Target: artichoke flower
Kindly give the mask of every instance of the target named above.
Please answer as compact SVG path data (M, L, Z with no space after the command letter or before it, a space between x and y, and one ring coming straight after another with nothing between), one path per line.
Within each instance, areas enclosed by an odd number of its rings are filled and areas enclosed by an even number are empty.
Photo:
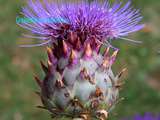
M126 69L122 69L116 76L112 70L112 66L114 63L119 49L114 47L110 44L110 40L124 37L131 33L142 29L144 25L139 24L142 18L138 10L133 8L130 0L125 4L117 0L112 4L107 0L99 2L94 0L90 3L84 0L73 2L69 2L62 0L59 2L43 0L43 2L36 0L35 1L29 0L28 5L23 8L22 13L24 17L31 20L30 22L24 22L18 23L20 26L30 31L33 35L26 35L26 37L39 39L40 43L31 45L22 45L22 47L47 46L48 61L47 65L41 61L42 68L45 73L44 79L40 79L36 76L35 78L40 88L39 94L41 98L43 105L41 108L47 109L52 115L52 117L60 118L64 116L72 118L80 118L84 120L92 120L94 117L100 120L104 120L108 118L108 114L112 107L114 107L119 99L119 89L123 82L119 79ZM102 47L105 50L101 51Z

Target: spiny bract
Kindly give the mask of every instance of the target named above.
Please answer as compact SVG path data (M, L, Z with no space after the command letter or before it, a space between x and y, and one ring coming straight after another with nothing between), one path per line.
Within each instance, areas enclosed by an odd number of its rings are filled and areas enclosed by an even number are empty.
M36 18L40 19L45 18L54 18L52 22L35 21L32 23L21 23L20 25L25 28L28 29L38 36L27 36L30 37L37 38L43 40L42 44L38 44L38 45L50 44L47 49L48 57L48 66L41 62L41 65L45 73L45 77L43 81L35 77L41 89L39 94L44 106L42 107L50 111L53 117L60 117L64 116L73 118L78 117L87 120L94 118L97 118L101 120L108 118L108 111L117 103L119 88L122 83L119 78L125 70L124 68L118 75L114 75L111 69L112 64L115 62L116 56L119 50L114 48L110 45L105 49L103 53L100 53L103 43L107 40L121 36L125 36L129 33L134 32L141 29L144 26L139 24L141 17L139 11L130 7L131 3L130 1L122 7L122 2L116 1L112 6L107 0L100 3L96 0L90 3L83 1L75 3L63 1L59 3L44 1L43 5L40 1L34 2L30 0L27 7L24 8L22 13L28 18Z
M97 117L101 119L104 119L108 117L108 110L115 105L118 99L118 90L122 83L119 79L122 74L125 70L124 68L119 74L115 76L112 71L111 67L115 60L118 50L114 51L110 56L109 50L109 46L101 56L100 52L99 54L101 46L97 46L95 50L91 48L90 43L87 43L84 48L79 51L69 47L63 39L60 44L53 44L54 48L47 48L48 55L49 59L48 62L48 66L46 66L41 62L42 67L46 74L45 80L41 81L36 76L36 79L39 84L41 88L41 92L40 95L43 103L46 109L50 111L54 117L60 117L63 115L69 117L81 117L86 120L91 119L90 117Z

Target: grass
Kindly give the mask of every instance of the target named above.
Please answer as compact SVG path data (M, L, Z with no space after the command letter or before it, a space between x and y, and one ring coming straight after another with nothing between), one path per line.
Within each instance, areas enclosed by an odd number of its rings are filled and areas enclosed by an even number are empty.
M16 15L20 12L20 8L24 3L20 0L15 1L5 0L1 0L0 3L0 42L1 40L0 47L0 120L42 120L50 118L48 112L38 109L34 106L41 104L38 96L34 93L38 88L32 77L35 72L41 74L40 66L38 63L39 60L45 60L46 54L44 51L44 48L36 47L38 48L19 48L18 45L21 41L27 41L27 39L20 36L25 31L16 25L15 21ZM158 69L158 73L160 73L160 55L157 54L157 50L160 49L159 39L160 27L159 20L160 4L159 0L143 0L139 1L134 1L135 5L142 9L142 14L144 15L144 19L145 23L149 26L149 31L145 31L139 32L129 37L136 39L142 40L143 44L138 46L130 45L125 42L120 40L112 43L121 48L121 51L118 57L118 59L114 67L115 71L117 71L124 66L128 68L129 74L126 81L124 88L121 92L121 96L125 97L125 100L120 103L116 107L113 111L110 120L117 120L122 117L127 116L133 115L137 113L151 112L156 113L160 112L160 91L159 91L148 85L148 81L150 74L153 70Z

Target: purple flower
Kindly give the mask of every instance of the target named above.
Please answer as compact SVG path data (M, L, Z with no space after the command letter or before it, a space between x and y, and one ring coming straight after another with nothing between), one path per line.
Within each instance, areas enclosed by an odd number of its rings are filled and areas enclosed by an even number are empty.
M84 43L92 41L93 44L97 44L97 42L103 43L106 40L110 39L114 39L126 36L130 33L137 31L143 28L145 26L139 23L142 18L139 12L139 10L135 9L131 6L131 2L130 0L125 4L118 0L117 0L112 4L110 4L109 0L103 0L103 2L98 2L98 0L94 0L94 1L88 4L87 0L77 1L73 3L71 2L67 2L64 0L60 0L62 1L57 3L55 2L50 2L46 0L43 0L43 4L38 0L35 1L29 0L28 6L24 7L22 11L23 16L32 20L36 19L36 21L29 23L19 23L19 25L26 29L30 30L30 31L37 36L31 36L27 35L27 37L37 38L42 40L42 43L37 45L44 45L50 43L56 42L58 40L67 40L72 37L71 45L75 47L75 40L79 39L79 47L83 46ZM48 22L40 21L46 19L51 21Z
M137 115L135 116L131 119L132 118L128 119L124 119L127 120L160 120L160 115L157 115L157 116L150 113L146 113L146 114L142 116L143 115Z

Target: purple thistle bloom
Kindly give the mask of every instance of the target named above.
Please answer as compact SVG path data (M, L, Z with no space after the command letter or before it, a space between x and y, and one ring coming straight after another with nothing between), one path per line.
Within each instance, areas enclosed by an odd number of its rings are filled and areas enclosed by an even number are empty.
M83 46L86 41L97 43L98 42L102 43L106 40L110 39L119 38L126 36L130 33L137 31L143 28L145 26L139 23L142 18L139 12L139 10L135 9L131 6L131 1L129 0L124 6L122 2L117 0L112 4L109 3L109 0L105 0L102 2L98 2L98 0L94 0L93 2L89 3L87 1L83 1L79 2L79 1L73 3L71 2L67 2L63 0L57 3L44 0L42 4L39 0L34 1L29 0L28 4L29 5L23 8L22 13L26 18L32 18L33 20L37 20L32 23L19 23L19 25L26 29L30 30L30 31L37 36L31 36L27 35L27 37L42 39L42 44L37 44L39 46L51 43L56 42L56 40L68 40L69 37L74 37L76 40L78 35L79 39L79 47ZM49 19L49 22L40 21L43 19ZM73 39L71 46L75 46L75 43ZM32 45L35 46L37 45Z
M99 2L95 0L89 3L85 1L67 2L63 0L57 3L53 2L49 2L49 0L43 0L43 4L38 0L34 2L30 0L27 6L23 8L22 13L26 19L24 22L19 23L19 25L31 31L36 36L26 35L28 37L40 39L41 43L34 45L23 45L26 47L49 45L47 48L48 60L46 66L44 62L40 62L45 75L42 80L35 75L35 79L41 89L38 93L41 98L43 105L38 107L48 110L52 115L52 117L58 118L63 116L71 118L82 118L85 120L92 120L92 118L96 118L100 120L104 120L108 118L108 114L121 99L119 99L119 90L123 84L123 82L120 78L127 68L122 69L118 74L114 74L112 70L112 66L114 63L119 50L115 49L110 50L112 47L108 41L110 39L120 38L143 28L143 25L139 24L142 18L139 13L139 11L131 7L131 0L124 5L122 2L118 1L110 5L109 0ZM102 51L103 44L107 44L108 46Z

